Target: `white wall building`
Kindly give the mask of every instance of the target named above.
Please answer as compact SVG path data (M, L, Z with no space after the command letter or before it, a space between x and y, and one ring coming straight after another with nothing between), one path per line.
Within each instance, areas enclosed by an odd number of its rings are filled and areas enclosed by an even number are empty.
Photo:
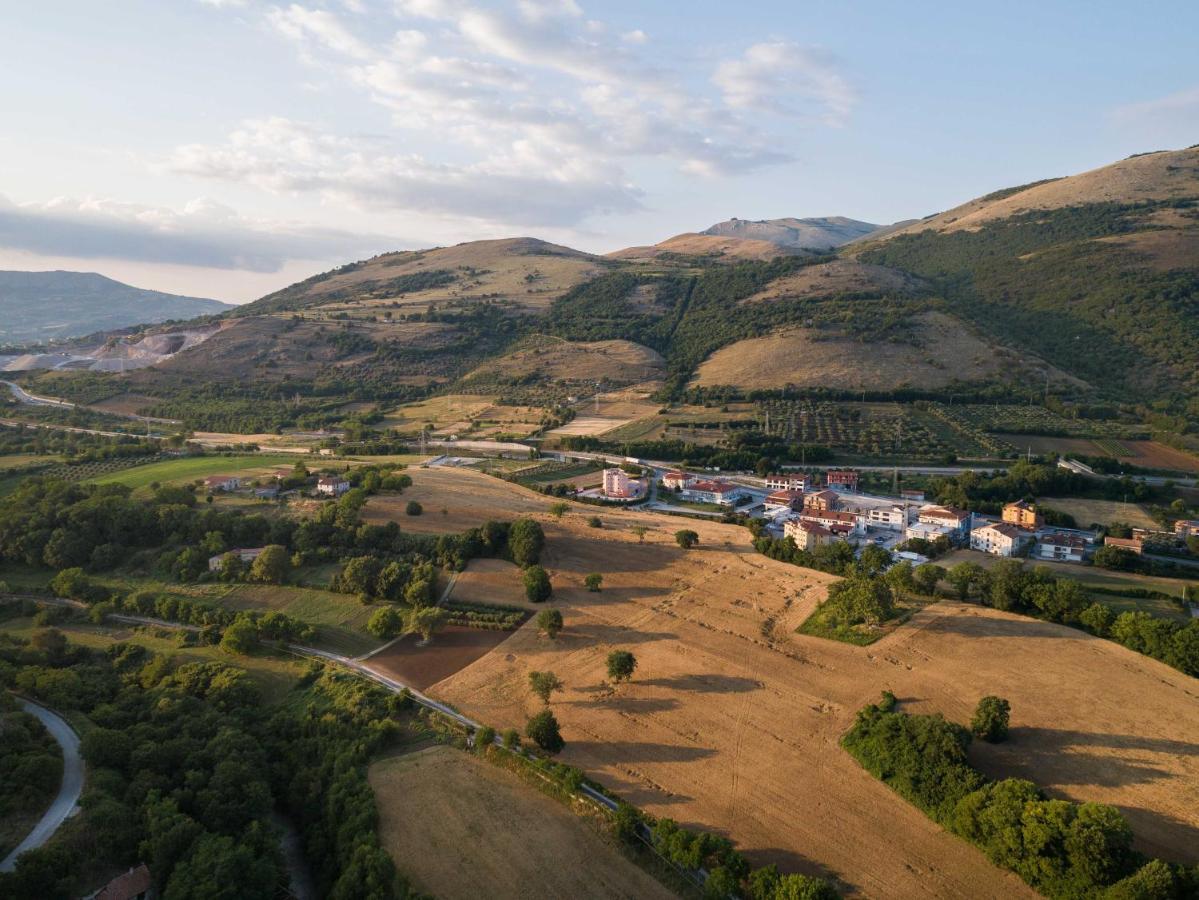
M680 496L684 499L692 502L709 503L724 506L733 506L744 494L744 489L737 485L726 481L698 480L692 482L683 489Z
M975 550L1002 557L1010 557L1016 555L1031 539L1031 535L1011 523L988 523L970 531L970 548Z

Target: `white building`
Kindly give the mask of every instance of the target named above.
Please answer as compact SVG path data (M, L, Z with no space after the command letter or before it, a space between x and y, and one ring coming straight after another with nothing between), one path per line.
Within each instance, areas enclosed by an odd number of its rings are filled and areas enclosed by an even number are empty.
M724 506L733 506L744 494L744 489L739 486L729 482L717 480L696 480L687 485L682 491L680 496L684 499L692 502L709 503Z
M230 554L234 554L244 563L251 563L262 553L265 548L238 548L210 557L208 561L208 570L214 572L220 569L223 559Z
M605 497L613 499L630 499L640 497L644 492L644 484L641 480L631 477L621 468L616 467L603 469L603 493Z
M801 521L813 522L836 532L841 532L848 536L856 536L866 534L865 517L850 511L816 510L808 508L800 516Z
M950 538L951 530L943 525L933 524L918 521L907 526L904 533L905 540L911 540L916 539L934 542L941 537Z
M221 491L226 492L233 491L239 489L241 485L241 481L238 476L218 475L213 475L204 479L204 483L207 490L211 492Z
M970 548L979 551L1002 557L1010 557L1016 555L1031 539L1031 534L1009 523L999 523L988 523L972 530L970 534Z
M970 512L954 508L934 505L927 505L919 508L918 523L944 527L947 531L950 541L956 544L967 543L973 516Z
M767 514L778 512L785 509L797 510L803 507L804 494L801 490L789 489L778 489L769 494L764 500L764 509Z
M339 476L323 476L318 479L316 489L317 493L333 497L339 497L351 489L350 482Z
M1087 549L1087 542L1081 537L1075 535L1058 533L1042 534L1039 539L1034 554L1035 558L1067 562L1081 562L1085 560Z
M680 471L669 471L663 475L661 481L664 488L672 490L684 488L694 480L694 476Z
M895 504L886 506L871 506L864 511L867 525L878 528L883 528L896 531L902 531L907 527L909 520L909 513L908 508L902 505Z
M776 473L765 476L765 488L772 491L783 490L791 490L806 492L809 487L809 476L802 473Z

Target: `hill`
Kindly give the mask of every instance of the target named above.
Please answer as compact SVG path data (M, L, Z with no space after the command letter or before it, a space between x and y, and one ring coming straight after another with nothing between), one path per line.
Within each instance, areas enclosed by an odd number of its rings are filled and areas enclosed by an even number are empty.
M632 247L612 252L606 255L611 259L637 262L668 261L674 258L687 258L694 257L724 261L747 260L767 260L781 255L806 253L797 247L785 247L767 240L691 233L684 233L653 245Z
M821 251L833 249L869 234L882 226L840 216L811 218L785 218L753 221L734 218L707 228L700 234L707 235L766 241L781 247Z
M12 344L41 342L75 337L137 325L225 312L234 307L216 300L183 296L136 288L95 273L60 271L36 272L0 271L0 342Z
M1160 409L1194 416L1194 398L1199 395L1199 146L1185 150L1144 154L1081 174L997 191L884 236L848 248L860 261L896 268L928 280L954 311L1006 344L1021 347L1102 388L1111 398L1151 401Z

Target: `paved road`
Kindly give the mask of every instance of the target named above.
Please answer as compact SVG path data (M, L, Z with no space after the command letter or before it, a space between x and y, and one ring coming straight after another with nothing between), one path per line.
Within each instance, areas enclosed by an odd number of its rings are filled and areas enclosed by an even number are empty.
M12 871L15 867L18 856L28 851L40 848L75 810L83 787L84 777L84 767L79 751L79 738L67 722L51 710L23 698L18 698L23 708L40 720L61 747L64 760L63 778L56 798L29 835L0 863L0 872Z
M30 394L17 384L5 380L0 382L7 386L14 397L20 402L28 405L47 406L66 408L74 408L75 404L67 401Z

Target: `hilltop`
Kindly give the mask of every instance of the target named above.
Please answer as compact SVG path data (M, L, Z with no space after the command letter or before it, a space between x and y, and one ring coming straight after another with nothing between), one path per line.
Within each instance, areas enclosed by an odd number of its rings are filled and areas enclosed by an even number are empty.
M226 312L231 306L216 300L184 296L136 288L95 273L60 271L33 272L19 271L0 271L0 343L13 344L65 339L142 324L149 324Z
M781 247L821 251L830 250L870 234L883 226L839 216L810 218L783 218L753 221L735 218L714 225L700 232L704 235L739 238L764 241Z

